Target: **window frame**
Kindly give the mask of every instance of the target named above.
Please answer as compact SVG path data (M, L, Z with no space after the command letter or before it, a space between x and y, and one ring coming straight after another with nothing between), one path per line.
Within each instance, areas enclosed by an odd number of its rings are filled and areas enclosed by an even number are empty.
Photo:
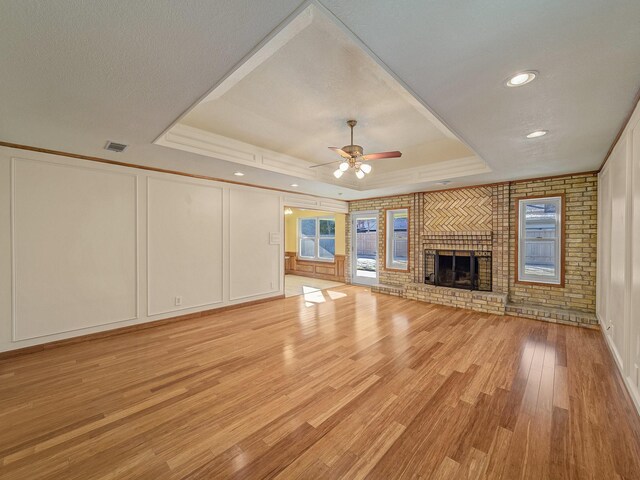
M549 287L557 287L564 288L565 284L565 199L564 192L556 194L535 196L521 197L515 199L515 235L515 276L514 280L516 284L535 285ZM556 234L555 239L558 275L550 280L542 276L536 275L525 275L522 268L524 259L521 259L521 252L526 249L526 231L523 235L523 228L526 228L521 210L523 203L533 200L553 200L554 198L559 203L558 214L556 220Z
M333 238L334 242L334 249L336 244L335 240L336 238L335 232L336 224L336 220L335 216L326 216L309 217L299 217L297 223L297 258L301 261L313 261L329 263L335 263L335 252L331 258L322 257L319 255L320 251L320 239L329 239ZM310 238L314 239L314 257L303 256L301 244L303 239ZM334 222L334 232L333 236L321 236L320 231L320 220L326 220ZM315 236L303 235L301 225L303 220L315 220Z
M385 221L384 225L385 231L384 233L385 237L384 270L395 272L410 272L410 261L411 239L410 231L411 229L410 222L411 216L410 207L398 207L396 208L388 208L384 210L384 215ZM407 254L406 267L403 267L394 261L392 257L393 253L393 246L395 239L393 233L392 223L390 220L395 212L399 212L400 211L406 211L407 219Z

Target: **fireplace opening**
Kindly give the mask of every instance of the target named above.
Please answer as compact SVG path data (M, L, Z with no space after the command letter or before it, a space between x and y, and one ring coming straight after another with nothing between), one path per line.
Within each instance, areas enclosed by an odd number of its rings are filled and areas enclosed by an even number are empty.
M472 290L491 291L491 252L464 250L425 250L425 283L440 286Z

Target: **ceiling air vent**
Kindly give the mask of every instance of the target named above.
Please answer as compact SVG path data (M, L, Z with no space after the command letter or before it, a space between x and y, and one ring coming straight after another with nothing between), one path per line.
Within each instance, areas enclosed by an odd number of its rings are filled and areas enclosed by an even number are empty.
M105 147L105 149L113 152L120 153L124 151L127 147L127 145L110 141L108 141Z

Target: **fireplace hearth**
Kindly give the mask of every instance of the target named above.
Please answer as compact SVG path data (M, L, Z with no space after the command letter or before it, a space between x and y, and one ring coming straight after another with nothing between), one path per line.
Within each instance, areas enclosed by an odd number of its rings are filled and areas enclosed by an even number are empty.
M431 250L427 249L424 253L425 269L425 284L470 290L488 291L492 290L491 280L492 272L490 251L458 250Z

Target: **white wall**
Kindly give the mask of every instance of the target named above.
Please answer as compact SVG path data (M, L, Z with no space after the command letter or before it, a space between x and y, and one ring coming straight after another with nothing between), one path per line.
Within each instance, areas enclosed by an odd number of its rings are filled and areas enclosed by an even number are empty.
M279 295L283 294L284 225L283 214L284 194L274 191L117 166L15 149L0 147L0 352L61 339ZM286 193L287 205L312 203L344 213L347 203Z
M13 164L13 279L15 290L13 313L13 340L35 339L60 332L66 332L117 321L133 320L138 317L136 290L137 257L136 200L137 180L135 176L124 172L113 172L83 167L74 167L24 159L14 159ZM88 318L87 311L96 312Z
M223 288L223 231L223 216L226 204L223 200L224 189L218 185L205 184L184 179L147 178L147 276L148 314L153 315L174 312L191 307L212 307L224 301ZM277 232L277 222L273 228ZM270 215L277 220L277 215Z
M599 176L598 253L598 278L597 313L609 346L639 411L640 407L640 107L637 107Z

